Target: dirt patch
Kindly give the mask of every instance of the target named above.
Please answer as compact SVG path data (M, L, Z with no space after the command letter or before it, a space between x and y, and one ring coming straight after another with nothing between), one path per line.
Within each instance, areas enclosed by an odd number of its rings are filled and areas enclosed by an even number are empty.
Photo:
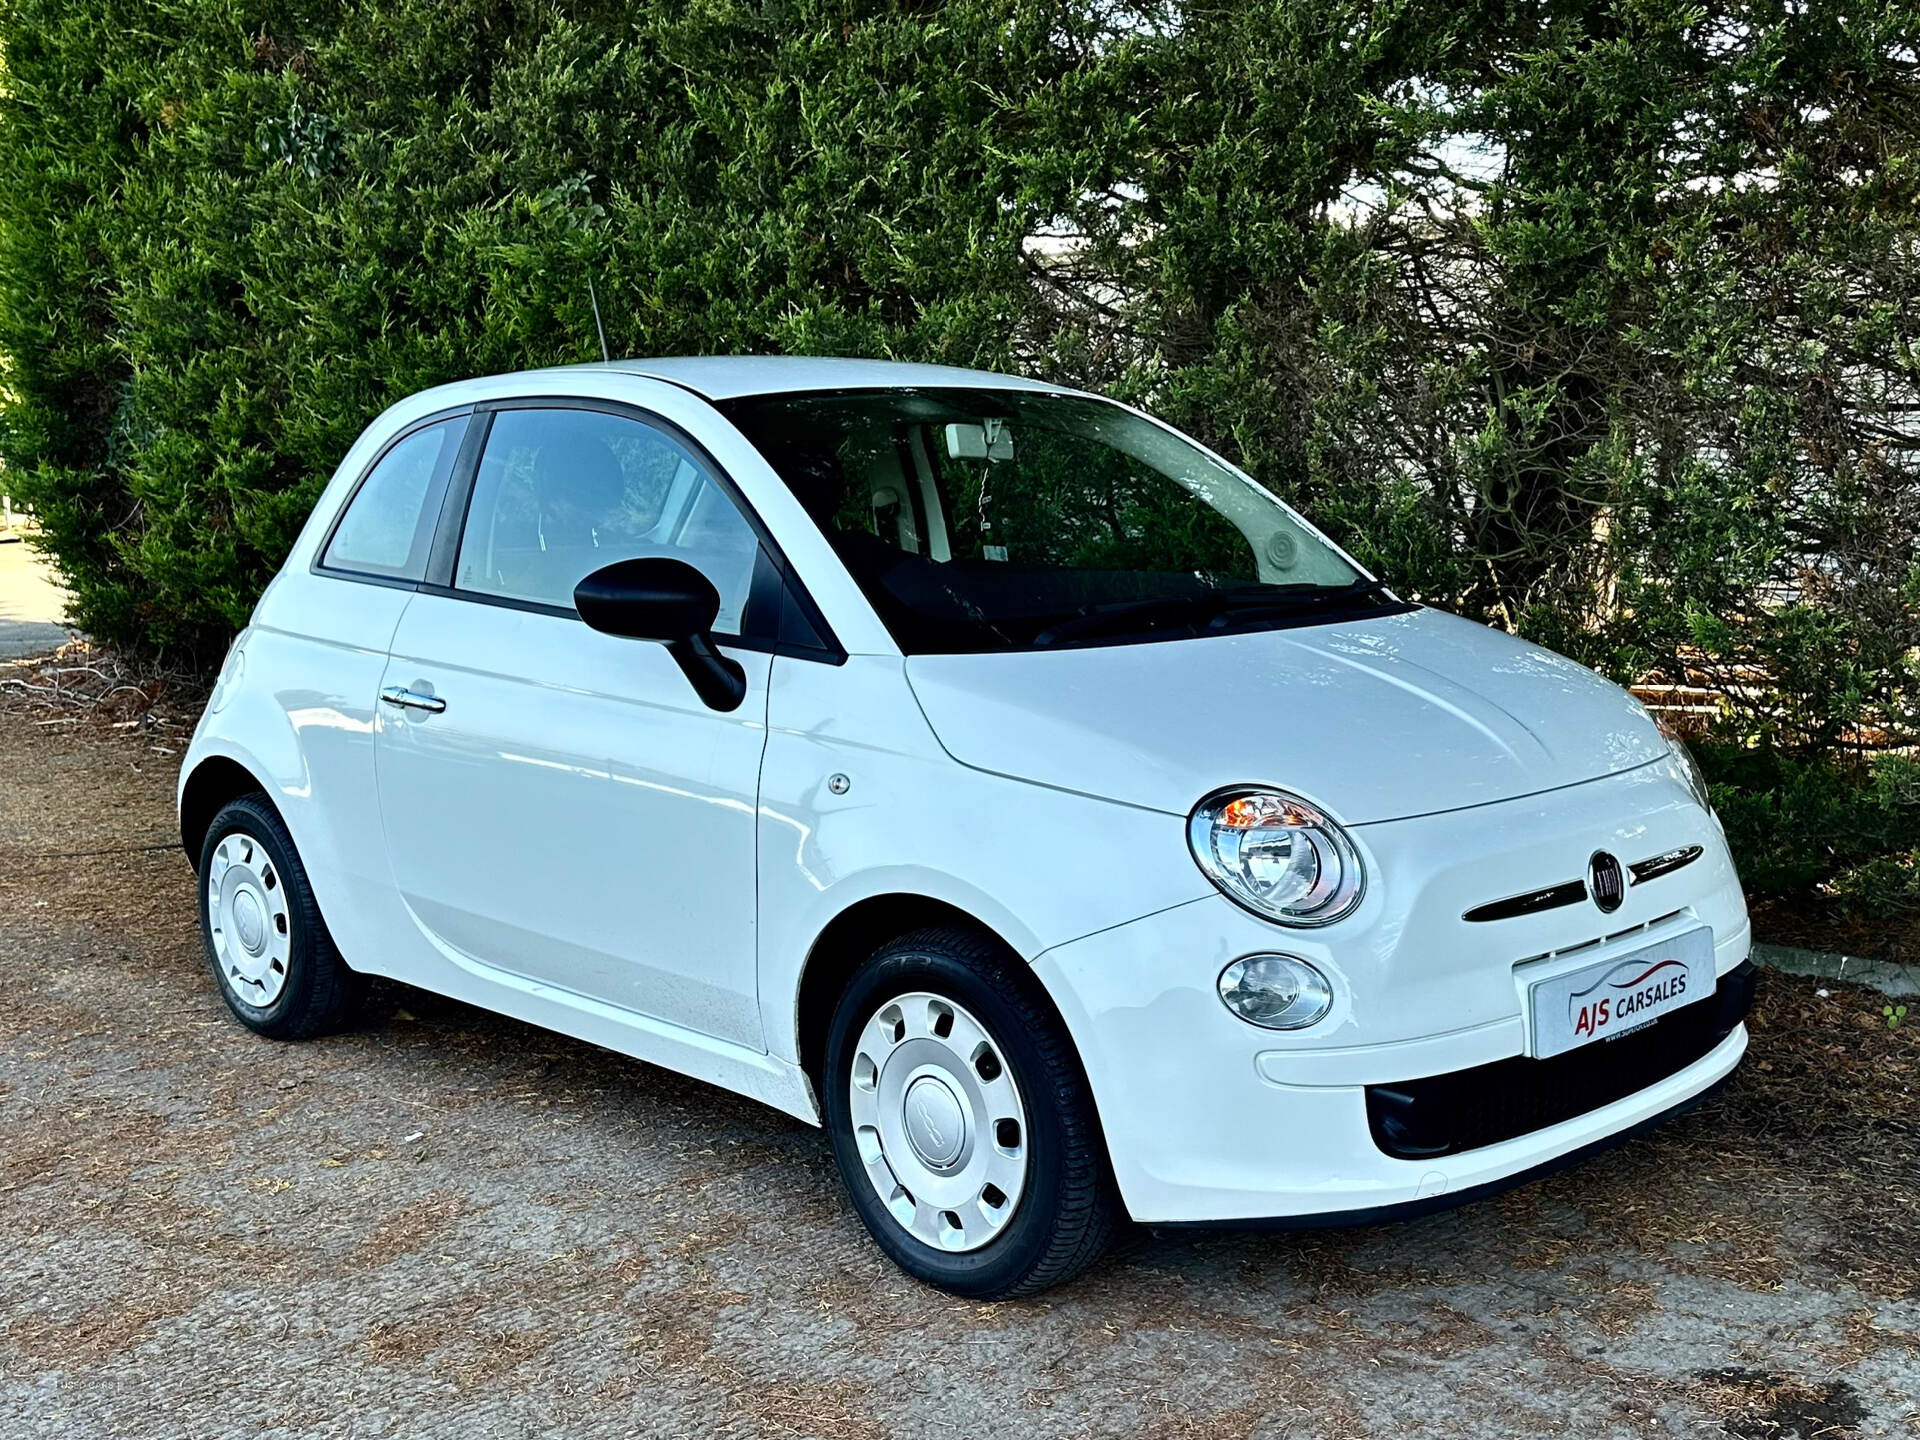
M1739 1440L1840 1440L1857 1435L1868 1414L1851 1386L1841 1379L1820 1384L1736 1366L1700 1372L1702 1399L1725 1416L1725 1431Z

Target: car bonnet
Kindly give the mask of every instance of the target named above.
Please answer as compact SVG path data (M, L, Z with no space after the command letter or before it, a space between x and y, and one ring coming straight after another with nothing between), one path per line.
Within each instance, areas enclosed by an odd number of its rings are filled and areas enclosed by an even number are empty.
M1638 703L1625 691L1565 657L1442 612L1423 609L1344 622L1174 641L983 654L910 656L908 680L934 732L951 756L973 768L1183 815L1203 796L1226 785L1261 782L1299 792L1350 825L1370 823L1517 798L1635 768L1666 756L1669 748Z

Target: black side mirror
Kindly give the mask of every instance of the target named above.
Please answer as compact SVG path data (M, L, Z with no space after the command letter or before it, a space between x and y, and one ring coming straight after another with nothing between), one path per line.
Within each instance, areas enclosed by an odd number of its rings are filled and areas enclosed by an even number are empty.
M574 603L583 620L593 629L616 636L664 643L704 703L715 710L730 711L740 706L747 689L743 667L714 650L710 632L721 601L712 583L692 565L670 557L643 557L616 562L586 576L574 588Z

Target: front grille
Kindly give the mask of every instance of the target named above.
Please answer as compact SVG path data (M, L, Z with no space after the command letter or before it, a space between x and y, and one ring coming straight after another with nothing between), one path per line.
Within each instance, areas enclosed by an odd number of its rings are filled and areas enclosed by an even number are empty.
M1509 1140L1583 1115L1654 1085L1698 1061L1724 1041L1746 1016L1754 994L1755 970L1745 962L1720 980L1713 996L1671 1013L1640 1030L1545 1059L1521 1056L1418 1080L1366 1087L1370 1130L1380 1151L1401 1159L1425 1159L1468 1151Z
M1590 859L1588 880L1574 879L1478 905L1463 913L1464 921L1480 923L1510 919L1576 904L1589 898L1589 881L1593 882L1592 896L1602 913L1610 913L1619 907L1623 894L1619 861L1602 850ZM1628 883L1636 886L1690 865L1705 853L1700 845L1685 845L1627 866ZM1604 858L1605 866L1596 865Z

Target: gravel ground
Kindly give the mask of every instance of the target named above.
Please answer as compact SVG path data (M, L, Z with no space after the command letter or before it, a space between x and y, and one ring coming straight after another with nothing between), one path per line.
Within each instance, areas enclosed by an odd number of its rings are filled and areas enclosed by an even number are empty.
M297 1048L254 1039L228 1018L198 955L188 866L171 844L174 732L13 709L0 724L0 1435L30 1437L809 1435L818 1436L1830 1436L1920 1434L1920 1025L1890 1033L1870 992L1765 976L1752 1057L1723 1099L1587 1166L1504 1197L1409 1224L1328 1235L1147 1235L1078 1284L1035 1301L978 1307L917 1287L882 1262L843 1200L819 1133L719 1090L420 993L384 986L359 1031Z

